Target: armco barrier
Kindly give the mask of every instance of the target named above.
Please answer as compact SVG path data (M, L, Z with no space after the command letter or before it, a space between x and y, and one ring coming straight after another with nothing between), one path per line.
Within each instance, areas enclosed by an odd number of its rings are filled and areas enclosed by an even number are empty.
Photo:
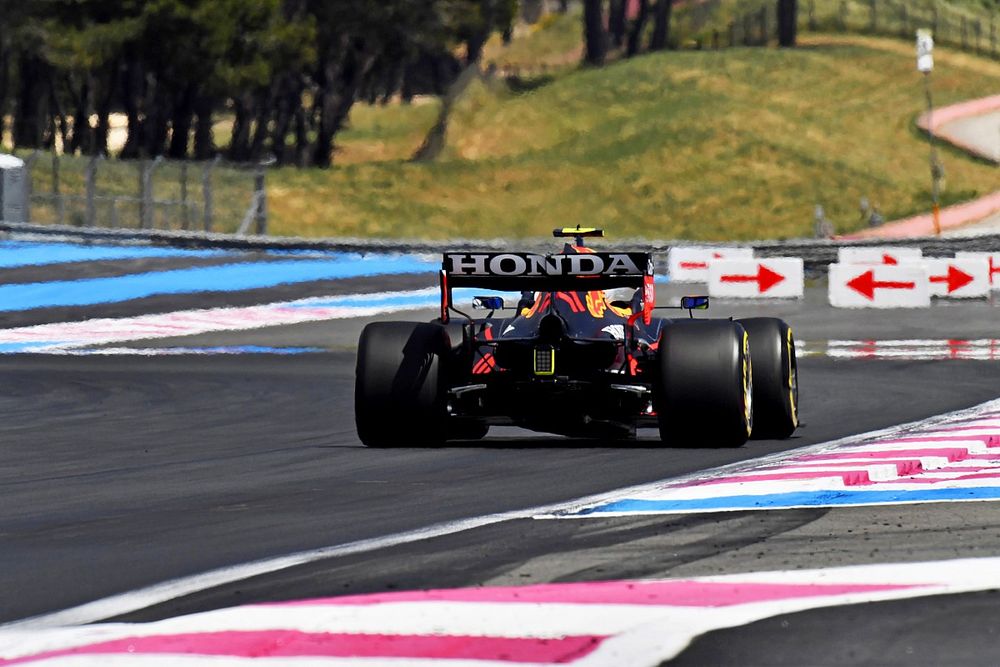
M216 248L242 250L333 250L345 252L403 252L436 254L448 250L475 249L513 249L551 251L553 247L552 239L462 239L440 240L342 238L315 238L260 236L243 236L198 232L150 230L95 229L61 225L46 225L0 221L0 237L72 240L93 243L168 245L178 247ZM836 263L839 249L846 246L919 247L926 256L953 256L958 252L1000 253L1000 234L971 237L928 237L893 240L889 239L855 240L851 241L800 239L748 242L742 245L753 249L754 257L799 257L803 259L805 270L812 275L825 274L829 265ZM671 247L690 246L690 241L672 240L612 239L603 242L620 250L651 251L658 255L657 266L662 270L666 265L666 255Z

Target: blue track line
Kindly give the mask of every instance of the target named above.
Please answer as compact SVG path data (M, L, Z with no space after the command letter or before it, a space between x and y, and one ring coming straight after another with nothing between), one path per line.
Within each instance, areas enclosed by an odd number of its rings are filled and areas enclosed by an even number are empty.
M909 502L926 502L988 500L1000 499L1000 487L984 486L978 487L927 489L903 489L879 491L809 491L759 495L747 495L678 500L626 499L581 511L576 515L595 515L613 513L658 513L789 508L796 507L895 504Z
M16 311L50 307L87 306L125 301L157 295L208 292L231 292L272 287L277 285L391 274L433 273L436 263L405 255L343 255L333 259L266 262L252 262L135 274L118 277L37 283L0 285L0 311Z
M74 262L141 259L156 258L210 257L224 255L232 251L209 249L184 249L150 246L87 245L63 243L5 242L0 244L0 269Z

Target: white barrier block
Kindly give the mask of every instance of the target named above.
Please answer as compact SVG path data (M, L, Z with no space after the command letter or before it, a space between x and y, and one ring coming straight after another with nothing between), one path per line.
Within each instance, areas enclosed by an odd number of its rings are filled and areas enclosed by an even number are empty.
M711 262L709 268L708 294L713 297L758 298L801 298L804 294L804 270L802 258L776 258L717 260Z
M0 221L15 222L28 222L28 208L26 182L28 177L27 169L23 160L12 155L0 154Z
M753 259L753 248L729 247L713 247L680 246L668 248L668 272L672 282L694 282L707 283L709 278L708 271L709 264L713 261L727 259Z
M891 265L898 265L906 261L919 261L922 257L922 250L917 247L888 247L867 246L863 247L842 247L838 249L838 264Z
M977 258L986 260L990 274L990 281L992 290L1000 290L1000 253L979 252L965 251L960 251L955 253L956 259L973 259Z
M986 258L964 258L960 259L940 258L925 258L922 262L928 274L930 296L954 298L982 298L989 296L990 286L990 264Z
M832 306L846 308L913 308L930 306L930 295L927 269L918 264L892 265L831 264L829 268L829 301Z

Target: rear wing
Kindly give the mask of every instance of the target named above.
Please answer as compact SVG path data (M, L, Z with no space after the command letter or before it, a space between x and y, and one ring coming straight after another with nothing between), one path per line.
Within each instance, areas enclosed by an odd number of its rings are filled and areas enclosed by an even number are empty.
M650 314L655 301L652 254L642 252L596 252L546 255L529 253L456 252L444 254L440 273L441 287L441 320L447 323L452 305L452 288L457 287L474 287L507 291L588 291L624 287L644 287L644 315L648 309Z

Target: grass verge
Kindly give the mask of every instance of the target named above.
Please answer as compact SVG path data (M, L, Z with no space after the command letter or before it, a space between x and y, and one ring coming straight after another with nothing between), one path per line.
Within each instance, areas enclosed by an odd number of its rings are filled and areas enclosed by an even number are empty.
M329 171L277 170L270 175L272 231L283 234L448 238L452 237L527 237L544 235L554 226L577 224L606 226L612 235L711 240L810 236L814 206L821 203L841 233L860 227L859 199L867 196L889 220L929 209L927 146L912 122L925 103L910 47L892 39L816 35L795 50L735 49L713 52L672 52L619 62L601 70L574 70L528 93L514 94L504 88L476 85L462 101L449 128L449 153L436 164L410 164L400 157L341 165ZM988 94L1000 88L1000 64L944 49L937 54L936 103L945 104ZM947 202L993 191L1000 185L996 170L953 151L944 151ZM397 108L399 126L427 124L424 110ZM353 132L366 132L355 119Z

